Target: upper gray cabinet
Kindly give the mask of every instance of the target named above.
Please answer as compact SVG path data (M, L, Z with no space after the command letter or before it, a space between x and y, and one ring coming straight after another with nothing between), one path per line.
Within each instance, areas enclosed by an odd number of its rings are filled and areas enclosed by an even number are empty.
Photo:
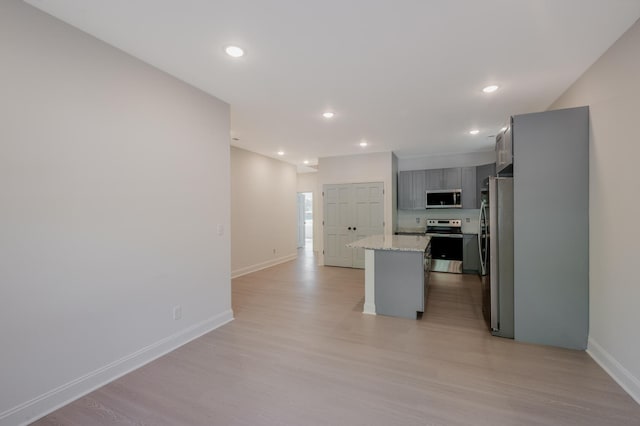
M449 189L461 189L461 168L445 168L443 169L430 169L426 170L426 189L434 190Z
M402 171L398 173L398 209L403 210L426 209L426 190L462 189L462 208L469 209L479 208L480 196L480 188L485 177L495 175L495 163L483 166L456 168L435 169L408 171Z
M430 170L425 170L426 174L425 175L425 189L430 190L437 190L442 189L443 179L443 169L428 169ZM425 204L426 207L426 201Z
M461 173L462 185L461 184L462 192L462 208L469 209L477 208L476 176L476 167L465 167L460 169Z
M414 209L426 209L426 170L419 170L417 171L413 171L412 182L412 191L415 195L414 202Z
M461 189L462 187L461 172L461 168L446 168L442 170L442 184L441 189Z
M418 170L416 171L401 171L398 175L398 209L405 210L425 209L426 205L426 183L425 178L427 170Z
M406 210L408 209L412 209L413 204L412 197L413 197L412 190L412 171L402 171L398 173L398 179L397 183L398 187L397 195L398 199L397 204L398 209Z

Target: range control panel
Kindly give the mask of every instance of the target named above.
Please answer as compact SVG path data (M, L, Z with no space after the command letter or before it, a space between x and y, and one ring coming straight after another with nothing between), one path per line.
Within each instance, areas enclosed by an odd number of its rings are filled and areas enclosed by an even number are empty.
M462 220L444 219L428 219L427 222L427 226L430 227L461 227L462 225Z

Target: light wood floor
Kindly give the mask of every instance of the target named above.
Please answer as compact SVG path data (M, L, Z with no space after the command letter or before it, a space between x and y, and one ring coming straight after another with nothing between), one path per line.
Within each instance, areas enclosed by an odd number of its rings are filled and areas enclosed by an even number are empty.
M233 280L233 307L236 320L127 375L40 420L37 425L455 425L640 425L640 408L586 353L525 344L490 336L481 317L479 279L474 276L433 274L430 295L422 320L362 315L364 273L360 270L316 266L312 257L303 253L297 260Z

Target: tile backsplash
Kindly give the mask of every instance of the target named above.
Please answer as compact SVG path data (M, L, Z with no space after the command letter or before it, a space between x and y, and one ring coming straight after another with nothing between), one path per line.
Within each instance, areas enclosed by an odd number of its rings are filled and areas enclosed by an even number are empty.
M426 219L458 219L462 220L462 229L463 233L477 233L478 229L479 209L425 209L423 210L398 210L398 230L409 230L422 229L426 228Z

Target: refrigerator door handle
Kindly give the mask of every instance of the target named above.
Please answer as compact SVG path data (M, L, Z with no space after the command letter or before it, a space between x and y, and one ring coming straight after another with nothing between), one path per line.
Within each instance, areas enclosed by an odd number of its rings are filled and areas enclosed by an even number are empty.
M491 310L491 329L495 331L499 330L499 299L498 294L499 290L498 285L499 280L498 271L498 252L499 248L496 243L498 240L498 229L497 218L498 214L497 203L497 182L496 178L489 178L489 228L493 234L489 240L490 248L489 247L490 272L490 288Z
M486 260L485 255L482 250L482 243L486 233L486 226L485 222L486 220L485 201L482 201L480 208L479 217L479 226L478 243L478 247L480 262L480 272L482 276L486 275Z

